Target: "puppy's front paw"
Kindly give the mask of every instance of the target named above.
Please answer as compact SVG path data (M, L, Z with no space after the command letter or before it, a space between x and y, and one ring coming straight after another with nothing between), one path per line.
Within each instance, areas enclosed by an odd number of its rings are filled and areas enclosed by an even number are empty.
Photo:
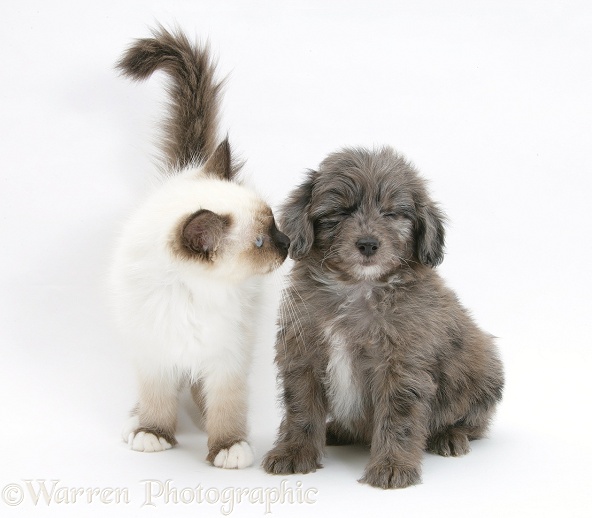
M304 448L293 448L281 446L277 446L267 454L264 459L262 465L266 472L272 474L291 474L300 473L304 474L316 471L323 467L318 460L318 455L311 451Z
M245 441L241 441L233 444L227 448L215 448L211 449L208 455L208 459L214 466L227 469L241 469L250 466L253 462L254 459L253 452L249 444Z
M358 481L375 487L386 489L404 488L421 482L421 477L418 469L386 464L375 464L367 467L364 476Z
M453 428L437 434L431 437L428 442L427 449L431 452L443 456L460 456L469 453L470 449L469 440L466 433Z

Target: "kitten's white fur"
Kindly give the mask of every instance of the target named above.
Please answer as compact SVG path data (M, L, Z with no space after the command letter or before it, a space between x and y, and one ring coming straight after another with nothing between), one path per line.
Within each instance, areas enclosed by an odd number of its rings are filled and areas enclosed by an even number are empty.
M126 222L113 259L110 280L116 314L139 380L139 401L123 431L124 439L132 449L140 451L161 451L174 446L179 389L183 382L189 381L194 400L201 411L208 438L208 461L218 467L239 468L252 464L253 454L246 440L247 382L252 346L252 331L260 286L259 275L268 273L280 266L288 254L289 239L277 229L270 207L237 179L239 166L233 159L228 138L217 144L220 83L215 80L214 67L207 48L194 44L179 30L171 32L159 26L150 38L136 40L126 51L117 65L118 69L135 81L144 80L157 70L166 71L170 80L168 87L170 101L162 147L167 173L162 182Z
M121 235L113 263L111 278L117 315L128 339L132 355L140 371L178 379L181 370L195 380L212 367L233 370L249 355L250 344L246 343L245 328L251 322L254 299L259 283L253 274L252 267L240 261L235 261L238 249L245 244L245 236L256 234L249 220L260 201L249 189L234 183L199 176L199 171L189 170L176 176L165 179L163 185L153 193L128 221ZM175 257L170 246L171 230L177 226L181 216L190 214L201 207L217 213L231 214L237 223L229 239L228 248L234 248L223 253L214 268L205 267L201 262L181 260Z
M239 443L236 443L228 449L222 449L215 458L214 463L215 466L228 469L239 469L250 466L253 461L253 453L250 446L247 442L243 441Z
M210 177L198 168L187 170L164 179L162 184L129 219L122 232L111 269L111 285L114 296L115 312L125 336L125 341L141 383L145 380L157 380L164 391L175 391L185 378L192 382L202 379L205 395L225 390L227 385L247 376L252 348L251 331L260 283L257 274L267 273L268 267L257 272L251 262L239 259L241 253L252 247L259 232L254 216L259 212L263 203L251 190L239 184ZM178 226L181 219L199 209L231 215L234 224L213 266L176 257L171 246L171 230ZM172 447L165 439L143 431L134 433L139 426L139 417L133 416L124 428L124 439L132 449L139 451L161 451ZM218 467L244 467L252 463L253 456L248 443L243 441L219 453L214 463Z

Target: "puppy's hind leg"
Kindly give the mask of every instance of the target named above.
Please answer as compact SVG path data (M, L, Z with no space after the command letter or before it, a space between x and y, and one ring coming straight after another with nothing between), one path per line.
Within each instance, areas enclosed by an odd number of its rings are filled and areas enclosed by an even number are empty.
M336 421L332 420L327 423L326 436L326 446L337 446L354 444L354 440L347 430Z
M478 403L472 402L469 410L463 417L452 424L447 426L441 426L431 432L427 442L427 451L443 456L461 456L469 453L470 449L469 441L482 438L486 433L491 419L495 410L495 400L491 397L482 398Z
M348 427L335 420L331 420L327 423L326 434L326 446L337 446L359 444L365 442L358 434L354 434Z
M481 438L485 435L496 407L502 397L504 382L503 366L496 352L492 338L479 330L470 320L463 336L454 338L454 345L458 356L452 357L445 371L439 372L437 393L431 411L427 451L444 456L459 456L470 452L469 441Z
M457 424L446 428L432 435L427 442L427 451L443 456L462 456L470 452L469 438L465 428L462 424Z
M139 401L122 432L123 439L133 450L145 452L155 452L169 449L176 444L175 434L178 400L178 384L174 377L163 376L145 377L140 381L140 394Z

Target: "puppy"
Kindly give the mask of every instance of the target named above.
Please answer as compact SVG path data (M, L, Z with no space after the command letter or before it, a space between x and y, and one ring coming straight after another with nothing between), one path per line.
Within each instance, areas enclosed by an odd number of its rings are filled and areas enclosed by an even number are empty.
M282 209L281 225L291 240L290 255L295 261L281 306L276 351L285 412L274 449L263 460L263 469L272 474L307 473L320 468L324 445L370 444L370 460L360 481L381 488L402 488L420 482L423 450L446 456L459 456L469 452L469 441L483 437L503 390L503 370L491 336L479 329L452 291L448 289L434 269L443 259L445 234L442 213L428 195L424 181L404 158L388 147L376 151L355 148L333 153L292 193Z

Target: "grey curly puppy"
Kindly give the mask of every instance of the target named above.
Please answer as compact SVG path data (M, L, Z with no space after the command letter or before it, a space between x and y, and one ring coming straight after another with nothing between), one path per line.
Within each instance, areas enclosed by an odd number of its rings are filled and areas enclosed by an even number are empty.
M276 352L285 410L275 447L264 457L263 468L271 474L307 473L320 468L325 445L370 444L370 460L360 481L381 488L401 488L420 482L423 450L446 456L461 456L469 451L469 441L483 437L503 390L503 369L491 336L479 329L452 291L446 287L434 268L444 259L444 216L428 194L424 181L404 158L388 147L375 151L352 148L331 154L292 193L282 209L281 226L291 240L290 255L295 261L281 305Z

